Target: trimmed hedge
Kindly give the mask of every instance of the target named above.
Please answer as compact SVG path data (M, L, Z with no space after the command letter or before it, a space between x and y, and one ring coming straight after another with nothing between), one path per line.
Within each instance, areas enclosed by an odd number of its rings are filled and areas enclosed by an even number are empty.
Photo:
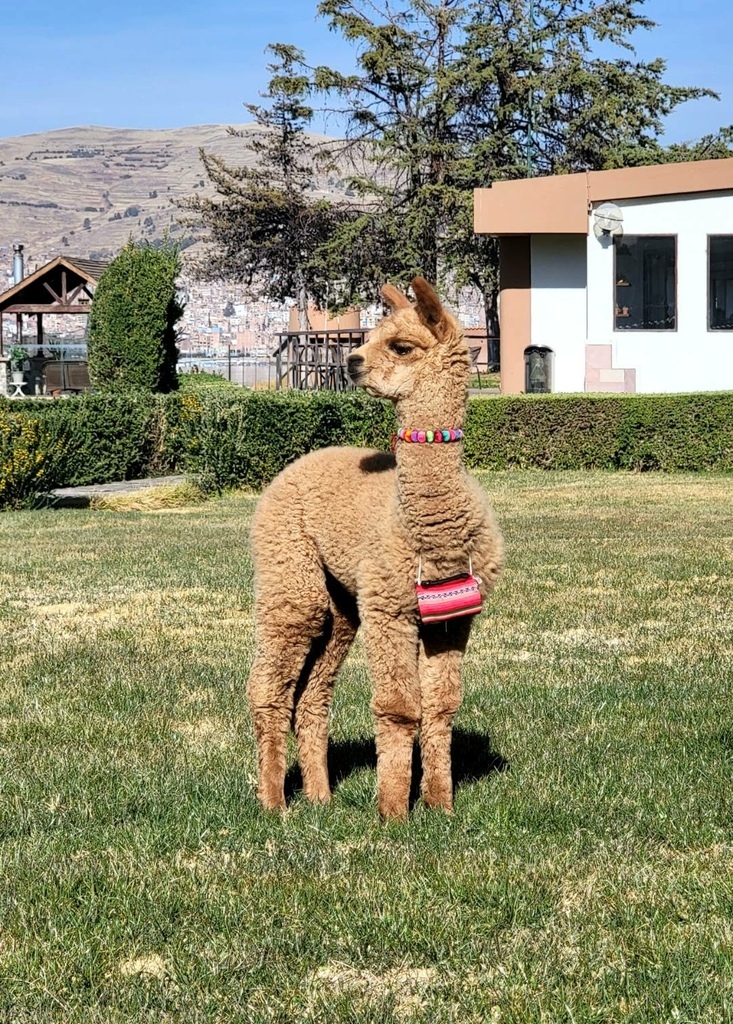
M733 470L733 392L661 395L581 395L509 396L473 400L469 403L465 448L467 465L478 469L537 468L552 469L605 469L681 471Z
M233 400L229 396L203 401L197 436L189 441L187 465L202 474L203 484L219 489L236 485L257 489L268 482L287 464L307 452L332 445L346 445L386 448L395 429L394 409L390 405L370 399L362 393L352 392L341 394L325 392L306 393L290 392L279 393L251 392L245 399Z
M0 508L11 506L3 497L3 473L8 477L7 490L13 494L13 507L34 502L38 492L61 486L75 486L183 472L200 474L204 483L215 489L237 486L260 488L289 462L310 450L336 444L386 447L395 428L393 407L360 393L266 393L226 387L187 388L166 395L145 393L105 395L93 394L49 402L0 399ZM34 448L34 461L44 471L18 476L13 461L14 439L21 423L34 424L39 437Z
M63 477L62 487L136 478L147 475L154 456L156 437L160 432L156 424L162 408L157 396L143 393L107 395L95 394L50 402L25 402L25 413L49 425L66 440L65 455L61 469Z
M333 444L386 448L396 427L393 407L358 392L343 393L254 392L224 388L199 388L166 394L91 395L50 402L31 400L0 400L0 508L30 504L39 490L182 472L199 473L206 484L216 489L238 486L260 489L288 463L306 452ZM465 447L466 462L472 468L493 470L511 468L733 471L733 392L677 395L600 395L503 396L472 399L469 403Z

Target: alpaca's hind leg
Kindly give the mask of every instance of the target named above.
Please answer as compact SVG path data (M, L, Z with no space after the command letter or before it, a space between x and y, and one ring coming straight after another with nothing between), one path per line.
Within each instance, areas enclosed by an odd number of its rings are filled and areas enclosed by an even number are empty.
M451 743L453 718L461 702L461 664L471 626L471 619L466 618L422 627L420 647L419 668L422 715L420 738L422 765L422 796L428 806L438 807L450 812L453 806L453 791L451 765Z
M286 770L287 738L292 718L295 688L309 653L312 641L310 637L297 641L290 637L270 637L258 639L258 650L250 675L247 687L258 753L258 796L265 809L285 809L284 783Z
M295 692L294 725L297 741L305 797L312 802L327 803L331 797L327 760L328 734L328 719L335 678L358 628L358 620L333 607L331 620L323 637L316 640L302 675L302 680Z
M398 618L381 613L364 617L364 637L374 689L372 704L376 732L378 805L380 813L384 818L407 818L412 767L413 744L420 720L420 691L418 673L418 639L416 623L407 618Z
M312 650L328 621L330 600L323 570L314 552L310 551L297 535L288 538L283 527L280 534L281 542L272 552L257 550L256 633L257 650L247 687L258 751L259 775L258 793L264 808L285 808L284 785L286 769L287 738L292 720L296 689L300 684Z

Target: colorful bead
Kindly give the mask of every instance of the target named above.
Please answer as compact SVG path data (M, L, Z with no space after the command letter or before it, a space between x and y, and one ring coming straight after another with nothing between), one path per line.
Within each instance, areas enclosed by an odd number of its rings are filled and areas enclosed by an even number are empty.
M420 430L402 427L397 430L396 438L409 443L445 443L464 439L464 429L458 428L427 430Z

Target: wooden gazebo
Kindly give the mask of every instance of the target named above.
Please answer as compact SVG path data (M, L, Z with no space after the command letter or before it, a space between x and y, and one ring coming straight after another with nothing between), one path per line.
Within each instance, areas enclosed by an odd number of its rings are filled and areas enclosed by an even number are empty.
M18 326L16 337L22 337L22 317L29 315L37 317L37 345L43 346L43 314L88 314L94 291L101 275L109 264L100 261L59 256L24 278L0 295L0 356L4 355L3 322L5 314L15 314Z

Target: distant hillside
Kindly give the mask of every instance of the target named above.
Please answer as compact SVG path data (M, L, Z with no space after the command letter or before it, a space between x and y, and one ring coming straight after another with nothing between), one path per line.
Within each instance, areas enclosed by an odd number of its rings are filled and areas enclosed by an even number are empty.
M28 264L37 264L64 252L100 258L113 256L130 237L157 239L167 230L181 240L187 231L175 222L181 215L170 200L194 194L213 194L203 171L198 149L217 154L232 166L252 165L253 155L245 147L245 140L228 134L226 126L206 125L174 129L148 130L78 127L10 138L0 139L0 252L17 240L24 243ZM314 183L314 194L334 198L343 193L344 185L333 173ZM255 130L254 124L236 127L248 133ZM321 136L311 136L314 142L327 140Z

